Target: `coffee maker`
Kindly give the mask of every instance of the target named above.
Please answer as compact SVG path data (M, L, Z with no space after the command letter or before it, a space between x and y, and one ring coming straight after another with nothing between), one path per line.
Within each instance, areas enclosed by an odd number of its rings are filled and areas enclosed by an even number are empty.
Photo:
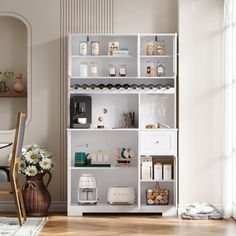
M78 188L78 203L81 204L96 204L98 200L98 195L96 179L92 174L82 174L79 179Z
M92 113L92 100L90 96L81 96L75 95L77 96L72 96L70 99L70 127L73 128L90 128Z

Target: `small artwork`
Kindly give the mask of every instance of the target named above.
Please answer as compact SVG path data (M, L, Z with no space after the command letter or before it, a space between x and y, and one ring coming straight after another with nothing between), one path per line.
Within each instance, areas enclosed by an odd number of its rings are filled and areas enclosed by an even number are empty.
M117 148L116 150L116 154L117 166L128 165L130 165L130 162L131 158L134 158L134 152L131 148L127 148L123 147L121 148Z

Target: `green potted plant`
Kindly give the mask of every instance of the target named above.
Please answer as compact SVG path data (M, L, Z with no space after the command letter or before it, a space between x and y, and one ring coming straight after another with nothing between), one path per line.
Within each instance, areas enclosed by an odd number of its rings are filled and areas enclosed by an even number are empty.
M10 71L1 72L0 70L0 92L7 92L9 91L9 87L8 86L7 88L6 81L12 79L14 76L14 72Z
M52 157L52 153L48 152L45 148L36 144L32 144L26 146L22 148L22 153L21 157L19 161L19 172L26 176L26 182L22 190L26 212L28 216L48 216L48 210L50 206L51 202L51 197L49 192L47 188L52 176L50 170L53 166ZM49 178L46 184L42 181L45 174L49 174Z

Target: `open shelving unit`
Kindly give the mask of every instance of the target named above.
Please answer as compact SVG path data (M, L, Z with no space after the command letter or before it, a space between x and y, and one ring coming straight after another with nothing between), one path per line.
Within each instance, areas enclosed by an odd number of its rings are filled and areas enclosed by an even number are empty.
M176 94L177 88L177 33L172 34L165 34L99 35L69 34L68 39L68 118L67 141L67 171L68 197L67 209L68 215L82 215L86 213L159 213L163 215L177 215L177 185L178 181L177 134L178 130L176 122L177 114L177 98ZM156 180L141 179L141 167L143 159L148 157L153 159L153 163L160 161L172 163L172 179L167 180L159 179L161 188L167 188L170 193L168 205L146 205L146 190L154 188ZM79 95L91 96L92 102L92 115L91 128L87 129L70 128L70 98ZM86 143L90 144L86 152L91 152L95 150L105 150L111 156L111 167L75 167L75 151L83 151L77 147ZM77 204L78 184L80 175L85 173L92 174L96 177L98 192L98 203L94 205L81 205ZM136 203L132 205L108 205L107 200L108 187L125 186L134 187L136 191ZM115 152L117 147L128 147L134 149L135 157L131 159L131 167L116 167ZM109 89L90 88L74 87L82 84L106 84L129 84L146 85L153 84L155 88L135 89L131 88ZM166 55L146 55L145 46L146 41L155 41L157 38L165 42ZM83 56L79 54L79 42L88 40L88 52L92 51L90 45L91 41L100 41L100 52L99 56L87 55ZM146 73L146 63L151 60L155 65L160 62L165 65L165 76L161 77L148 77ZM80 62L96 62L98 70L96 78L90 76L80 77ZM129 56L111 56L107 54L109 42L119 42L120 46L129 50ZM109 64L126 64L126 77L109 77ZM121 118L123 112L135 112L135 124L133 128L121 128ZM103 114L105 129L97 129L97 118L105 107L108 113ZM146 124L155 124L159 122L165 124L170 128L163 128L147 129ZM159 89L157 85L163 86ZM168 84L169 88L164 87Z

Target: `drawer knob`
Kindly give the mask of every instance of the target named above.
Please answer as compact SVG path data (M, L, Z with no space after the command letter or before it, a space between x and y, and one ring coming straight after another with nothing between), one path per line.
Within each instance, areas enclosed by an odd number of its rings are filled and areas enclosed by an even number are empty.
M159 143L158 139L155 144L159 144Z

